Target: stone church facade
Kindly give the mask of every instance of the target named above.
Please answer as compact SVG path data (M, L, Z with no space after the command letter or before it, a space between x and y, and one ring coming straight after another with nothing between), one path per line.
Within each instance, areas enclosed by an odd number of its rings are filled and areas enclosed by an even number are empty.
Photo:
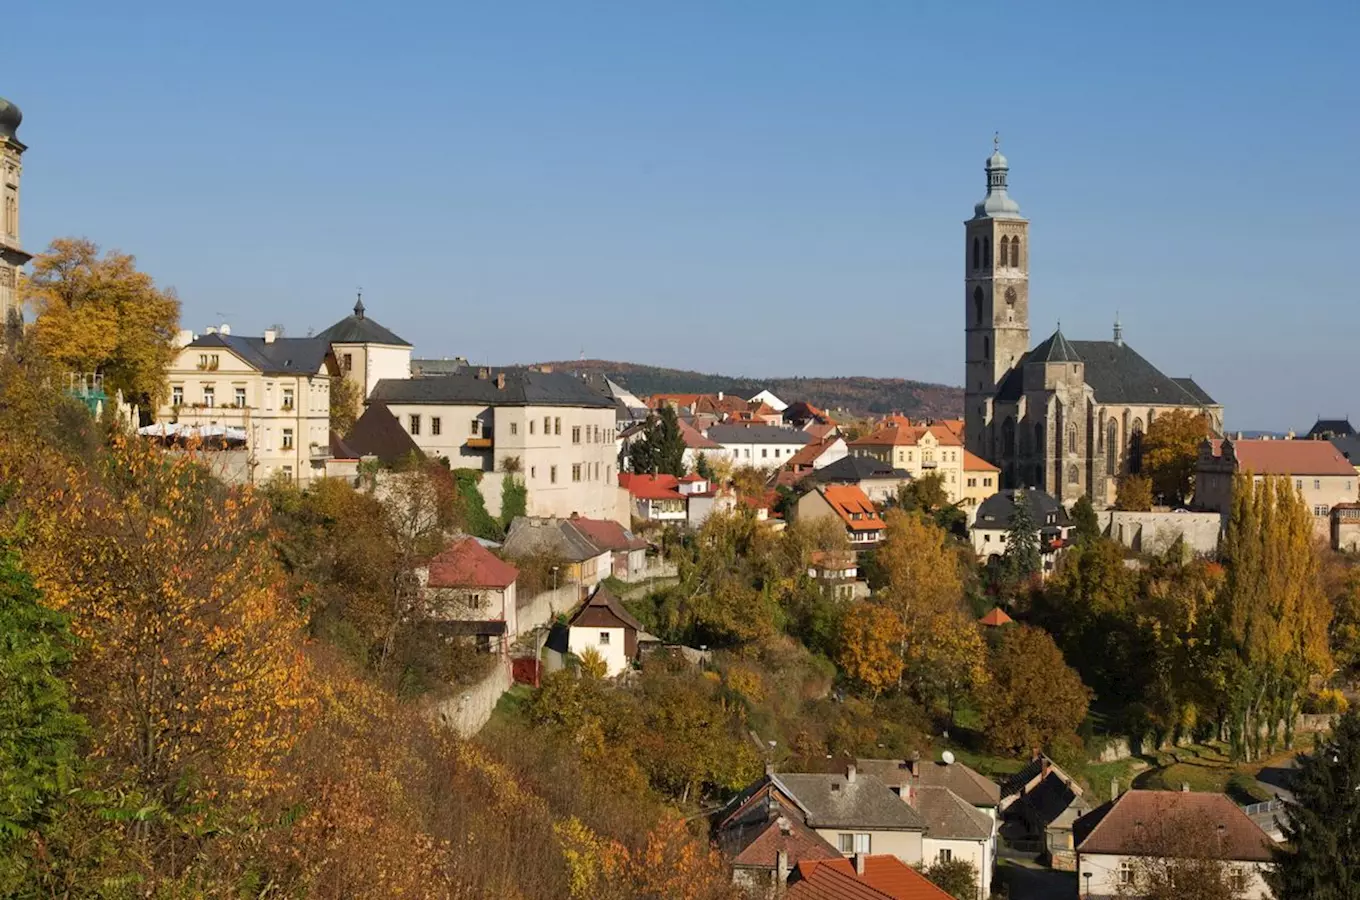
M1098 507L1113 503L1119 476L1141 470L1141 437L1157 416L1179 408L1207 414L1214 432L1221 433L1223 409L1190 378L1169 378L1125 343L1117 319L1112 341L1069 341L1059 329L1030 350L1028 275L1030 265L1028 223L1008 193L1008 162L998 148L986 162L987 193L965 225L965 292L966 317L965 448L1000 467L1002 488L1037 487L1067 504L1087 493Z
M21 315L17 292L19 269L32 257L22 250L19 238L19 188L21 172L21 158L26 146L17 139L17 131L23 116L18 107L0 97L0 327Z

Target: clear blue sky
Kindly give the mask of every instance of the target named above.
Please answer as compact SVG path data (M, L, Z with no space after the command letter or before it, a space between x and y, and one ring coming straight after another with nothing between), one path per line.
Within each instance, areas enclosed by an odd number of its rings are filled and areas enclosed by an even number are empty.
M180 292L187 327L227 320L241 334L281 321L293 335L324 327L347 312L360 285L371 315L415 343L417 353L505 363L586 355L746 375L868 374L961 383L963 375L962 223L984 191L983 163L997 129L1012 166L1012 192L1032 222L1032 332L1036 343L1060 320L1070 338L1106 338L1118 309L1128 342L1171 375L1191 374L1227 407L1230 428L1307 428L1315 413L1360 415L1354 350L1360 308L1350 267L1360 246L1359 3L1248 3L670 2L170 2L45 0L6 9L0 92L25 110L24 241L31 251L70 233L137 254L143 268Z

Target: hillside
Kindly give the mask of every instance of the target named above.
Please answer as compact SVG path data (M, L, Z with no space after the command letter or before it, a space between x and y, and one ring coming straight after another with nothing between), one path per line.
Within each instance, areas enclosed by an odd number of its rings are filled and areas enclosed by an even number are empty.
M805 400L825 409L847 411L853 415L882 414L897 411L909 416L937 418L962 416L962 388L895 378L877 378L858 376L830 377L794 377L751 379L606 360L580 360L541 363L558 370L598 372L641 396L657 393L727 393L749 398L763 389L769 389L787 402Z

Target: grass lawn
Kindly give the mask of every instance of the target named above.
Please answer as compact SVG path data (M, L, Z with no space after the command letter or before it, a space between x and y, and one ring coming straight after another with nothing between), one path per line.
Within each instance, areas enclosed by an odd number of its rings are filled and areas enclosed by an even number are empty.
M534 689L527 685L515 683L500 699L482 732L494 732L500 725L524 721L527 705L533 694Z
M1181 790L1187 785L1191 791L1225 793L1241 805L1271 798L1271 793L1256 781L1256 774L1270 761L1261 761L1249 764L1236 764L1228 757L1225 747L1215 744L1189 746L1162 751L1158 755L1159 766L1136 778L1134 787L1157 790Z

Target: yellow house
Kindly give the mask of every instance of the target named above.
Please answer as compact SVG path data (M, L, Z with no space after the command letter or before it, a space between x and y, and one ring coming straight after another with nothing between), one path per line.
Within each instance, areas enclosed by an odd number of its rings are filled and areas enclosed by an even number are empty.
M875 431L850 443L850 454L858 456L871 456L918 479L931 474L939 474L951 503L961 503L965 496L964 459L966 454L961 437L951 428L943 424L913 425L905 416L893 415L885 419Z
M971 511L976 509L980 504L999 490L999 468L972 453L964 450L963 483L960 500L960 505Z

